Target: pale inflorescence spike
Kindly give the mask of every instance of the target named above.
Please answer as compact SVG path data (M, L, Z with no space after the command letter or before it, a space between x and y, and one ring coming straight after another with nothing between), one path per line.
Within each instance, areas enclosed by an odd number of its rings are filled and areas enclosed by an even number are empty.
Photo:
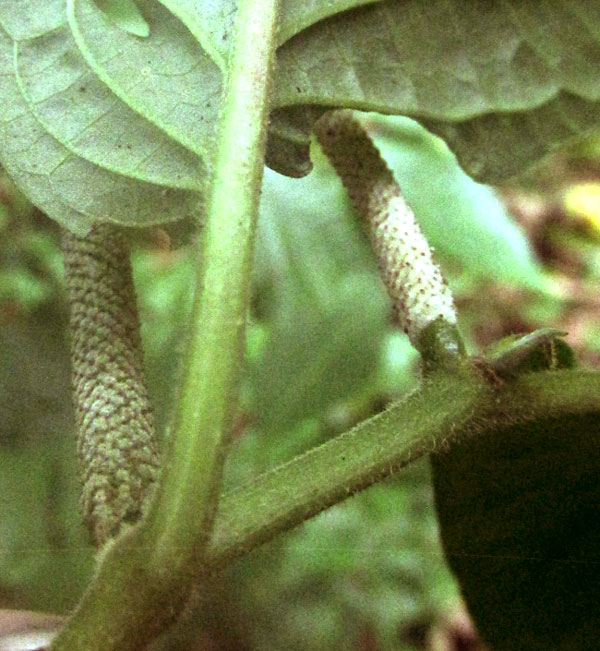
M362 218L366 221L380 271L392 301L394 313L398 323L408 335L414 346L419 347L419 337L424 328L438 318L452 325L456 325L456 313L451 293L438 267L433 260L431 250L416 220L413 212L402 195L400 187L360 122L347 109L326 113L316 124L315 129L318 140L342 181Z
M117 533L122 523L135 521L140 517L146 496L157 475L159 466L154 422L144 379L138 317L127 242L119 228L106 224L99 224L84 238L64 230L62 241L70 315L71 352L74 400L78 429L78 452L82 485L81 503L85 521L97 544L101 545Z

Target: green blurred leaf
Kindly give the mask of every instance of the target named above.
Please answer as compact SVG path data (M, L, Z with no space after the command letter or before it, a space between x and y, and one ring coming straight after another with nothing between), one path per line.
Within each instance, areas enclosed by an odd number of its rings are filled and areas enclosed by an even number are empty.
M81 527L77 505L77 487L74 458L70 445L38 444L37 449L30 446L11 447L0 445L0 561L0 590L12 595L12 600L5 606L14 607L19 604L24 607L56 612L65 612L73 607L80 596L92 569L93 548L87 545ZM50 420L48 434L57 434Z
M25 607L64 613L73 607L80 596L92 570L94 551L86 542L81 526L77 505L77 485L74 460L70 446L61 448L55 445L51 448L40 446L38 450L0 448L0 460L3 470L0 476L1 502L0 569L2 589L13 589L17 597L9 605L13 607L19 602Z
M51 288L45 281L22 269L10 269L0 270L0 302L8 300L11 300L27 309L37 306L51 295Z
M371 253L357 226L348 215L345 193L331 170L320 168L303 180L290 180L267 171L263 189L260 226L256 257L258 283L271 297L265 316L268 326L268 339L260 362L254 369L253 383L260 427L281 433L293 427L299 420L321 413L336 402L346 399L370 382L376 369L385 326L385 302Z
M331 509L242 561L235 570L232 583L243 596L245 618L251 629L252 648L286 650L299 649L326 651L359 647L362 636L369 636L375 648L385 651L407 651L414 647L402 642L403 630L416 622L429 624L437 614L458 601L457 589L444 563L438 539L428 472L425 464L417 464L406 470L396 481L383 483ZM317 618L313 625L306 621L308 617Z
M1 326L0 331L0 483L0 595L8 595L9 601L3 606L62 612L72 609L84 588L92 570L94 551L85 538L78 507L78 482L72 414L69 392L70 374L67 342L62 327L61 315L49 308Z
M534 257L526 237L514 222L492 189L475 182L463 172L452 153L442 141L408 118L374 118L372 135L382 154L392 169L429 242L442 256L459 262L471 275L534 289L546 289L547 283L540 266Z
M138 308L140 313L145 369L159 431L164 433L167 420L170 416L178 367L181 362L182 346L186 334L185 330L193 296L190 290L194 274L194 257L189 247L165 254L135 250L132 256L134 279L138 295Z

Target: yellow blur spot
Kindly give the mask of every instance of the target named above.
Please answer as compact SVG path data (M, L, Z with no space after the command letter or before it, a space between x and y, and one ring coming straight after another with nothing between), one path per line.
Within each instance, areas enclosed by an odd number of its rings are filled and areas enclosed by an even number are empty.
M564 207L566 212L569 216L586 220L594 229L600 232L600 183L591 182L577 184L572 186L566 191L564 199Z

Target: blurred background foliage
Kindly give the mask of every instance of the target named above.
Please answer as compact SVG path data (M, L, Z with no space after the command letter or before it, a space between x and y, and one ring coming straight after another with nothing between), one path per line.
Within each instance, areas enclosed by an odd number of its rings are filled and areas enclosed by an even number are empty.
M373 415L418 385L418 361L404 334L396 331L364 232L336 176L315 146L315 171L296 181L266 170L241 397L225 482L230 488ZM423 461L254 552L200 590L191 616L157 649L302 650L354 649L364 651L482 649L465 616L454 581L445 567L437 535L427 463ZM597 287L600 279L600 135L551 156L525 178L496 190L475 183L462 172L444 144L409 119L369 116L368 127L404 189L455 292L463 335L472 354L504 336L550 325L565 330L583 366L596 367L600 353ZM65 612L74 605L93 569L93 556L79 519L72 415L69 394L68 336L58 227L32 207L0 172L0 606ZM172 246L164 230L132 234L134 267L142 322L149 384L161 432L165 433L183 347L194 257L188 245Z

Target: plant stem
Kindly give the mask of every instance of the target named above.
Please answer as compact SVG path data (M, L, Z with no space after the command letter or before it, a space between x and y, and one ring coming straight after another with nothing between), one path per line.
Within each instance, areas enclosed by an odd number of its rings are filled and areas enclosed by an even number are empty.
M220 489L224 450L235 412L249 298L254 239L264 161L270 74L273 62L279 0L240 0L229 66L203 236L199 240L195 298L192 311L185 366L163 470L147 514L137 526L125 532L107 547L95 578L70 621L51 646L54 651L138 651L168 627L185 606L192 585L201 578L203 555L210 535Z
M246 0L240 2L218 138L218 145L204 231L200 243L197 265L196 292L180 396L176 407L169 448L156 498L149 509L147 539L153 548L152 562L158 569L181 564L182 550L188 549L199 555L209 538L219 495L225 448L235 414L240 367L243 355L245 326L249 302L253 248L264 162L270 74L273 59L278 6L278 0Z
M461 373L434 371L419 390L379 415L360 424L351 430L291 461L259 476L253 481L223 495L207 560L213 568L226 566L233 560L381 479L391 475L399 469L426 454L445 450L447 446L478 435L502 437L504 429L519 423L542 421L572 415L600 412L600 374L592 371L566 370L526 374L500 386L491 387L486 381L477 382L466 365Z
M243 554L388 476L421 457L438 449L447 442L488 398L489 390L467 363L448 372L444 369L433 372L418 390L380 414L359 424L351 430L258 477L253 481L222 496L209 554L211 568L226 565L234 558Z

